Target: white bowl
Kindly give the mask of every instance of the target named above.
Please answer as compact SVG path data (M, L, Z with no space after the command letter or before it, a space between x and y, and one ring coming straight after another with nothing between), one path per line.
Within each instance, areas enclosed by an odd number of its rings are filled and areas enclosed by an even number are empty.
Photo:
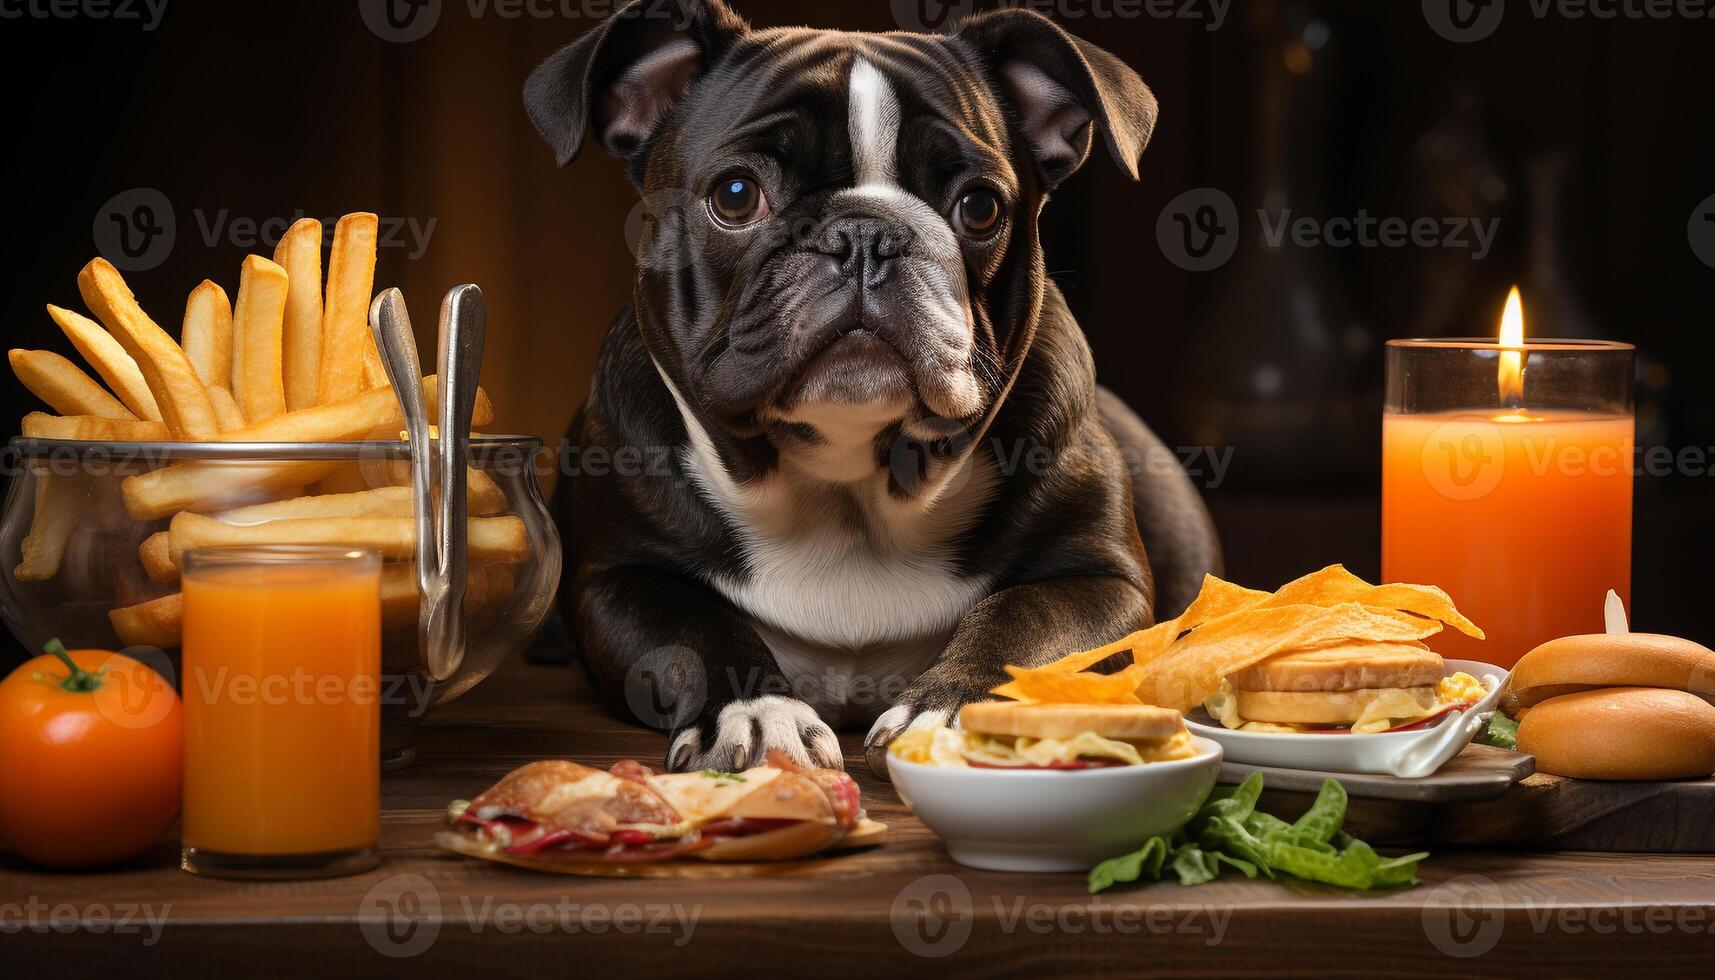
M1214 786L1224 756L1220 744L1205 738L1194 738L1199 754L1188 759L1078 770L1016 770L937 766L887 757L892 783L919 819L942 838L953 861L987 870L1038 872L1086 871L1101 861L1141 847L1150 837L1171 835L1193 816Z
M1186 725L1194 734L1221 742L1231 762L1258 766L1356 774L1386 774L1404 778L1420 778L1431 775L1472 741L1493 714L1509 673L1500 667L1475 661L1445 660L1445 677L1463 671L1482 681L1490 694L1468 711L1450 713L1428 729L1366 734L1318 734L1245 732L1225 728L1199 708L1185 717Z

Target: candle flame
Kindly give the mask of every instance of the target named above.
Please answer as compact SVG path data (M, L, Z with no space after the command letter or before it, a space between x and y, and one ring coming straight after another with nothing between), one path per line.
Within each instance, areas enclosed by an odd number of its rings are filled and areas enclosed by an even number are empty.
M1499 341L1500 346L1517 349L1501 351L1497 382L1500 401L1503 406L1517 408L1522 404L1523 392L1525 329L1521 293L1515 284L1509 292L1500 324Z

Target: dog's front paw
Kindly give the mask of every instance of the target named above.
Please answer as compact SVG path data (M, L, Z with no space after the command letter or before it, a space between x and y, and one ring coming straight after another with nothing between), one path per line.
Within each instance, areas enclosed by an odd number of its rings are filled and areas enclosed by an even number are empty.
M898 736L909 730L943 727L951 723L957 713L957 707L931 707L926 703L909 701L892 707L877 718L865 739L866 762L873 774L884 779L890 779L886 762L887 748Z
M670 771L692 771L702 769L737 771L763 764L771 749L783 750L798 765L843 769L841 750L832 729L804 702L774 694L730 703L673 733L666 762Z

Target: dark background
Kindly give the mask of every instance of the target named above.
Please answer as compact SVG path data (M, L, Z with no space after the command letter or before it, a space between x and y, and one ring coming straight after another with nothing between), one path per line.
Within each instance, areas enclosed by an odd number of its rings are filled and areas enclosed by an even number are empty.
M1373 577L1379 570L1379 423L1383 341L1391 337L1492 334L1508 284L1522 284L1531 334L1619 338L1639 345L1639 445L1714 448L1715 272L1694 252L1687 225L1715 188L1715 19L1581 18L1511 0L1492 36L1462 44L1441 37L1414 0L1233 1L1218 26L1208 1L1065 0L1051 10L1065 27L1118 53L1153 87L1163 111L1138 184L1129 183L1100 155L1050 203L1045 232L1049 264L1095 347L1100 374L1174 445L1232 447L1226 478L1205 490L1223 533L1232 578L1265 588L1333 560ZM144 188L160 192L173 216L173 241L153 268L126 273L147 310L175 328L188 290L207 276L233 292L244 253L266 253L291 218L368 210L406 221L396 246L383 245L376 286L402 286L419 326L431 325L441 292L462 280L482 284L491 310L486 381L505 429L557 437L586 389L600 335L628 293L633 261L622 232L636 198L612 161L596 152L557 172L519 107L518 90L530 67L611 9L604 1L442 0L428 35L403 43L367 26L360 0L264 3L170 0L153 30L137 19L25 14L0 20L8 223L0 316L8 346L69 350L42 304L77 305L76 270L114 242L113 213L132 214ZM1715 640L1708 561L1715 544L1715 477L1702 467L1637 482L1634 599L1637 627ZM1493 250L1478 260L1467 247L1267 247L1256 212L1498 220ZM1213 271L1186 272L1157 241L1157 221L1176 196L1212 187L1235 202L1241 233L1233 259ZM891 30L942 10L936 0L738 0L751 23ZM38 407L8 373L0 389L0 429ZM242 220L266 223L260 245Z

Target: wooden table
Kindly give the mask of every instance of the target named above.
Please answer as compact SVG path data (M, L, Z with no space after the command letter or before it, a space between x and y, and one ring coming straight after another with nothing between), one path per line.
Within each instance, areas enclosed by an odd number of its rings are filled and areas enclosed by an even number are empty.
M1715 959L1715 862L1709 858L1468 850L1437 853L1423 867L1423 885L1394 894L1352 894L1322 887L1225 879L1194 889L1167 882L1088 896L1081 876L984 873L951 864L935 839L862 764L857 735L842 739L871 813L892 826L890 842L867 852L783 867L773 878L654 880L559 878L439 853L430 840L448 800L474 794L509 769L528 760L563 756L602 766L629 756L653 762L664 755L665 737L618 722L591 702L582 678L573 670L515 664L433 717L424 729L418 766L384 778L383 864L373 873L344 879L286 884L209 881L179 872L169 845L125 870L47 875L0 854L0 963L6 976L199 975L216 971L324 978L362 971L392 975L626 976L640 978L746 972L865 976L967 974L1032 976L1048 972L1211 975L1578 974L1645 969L1656 976L1707 971Z

